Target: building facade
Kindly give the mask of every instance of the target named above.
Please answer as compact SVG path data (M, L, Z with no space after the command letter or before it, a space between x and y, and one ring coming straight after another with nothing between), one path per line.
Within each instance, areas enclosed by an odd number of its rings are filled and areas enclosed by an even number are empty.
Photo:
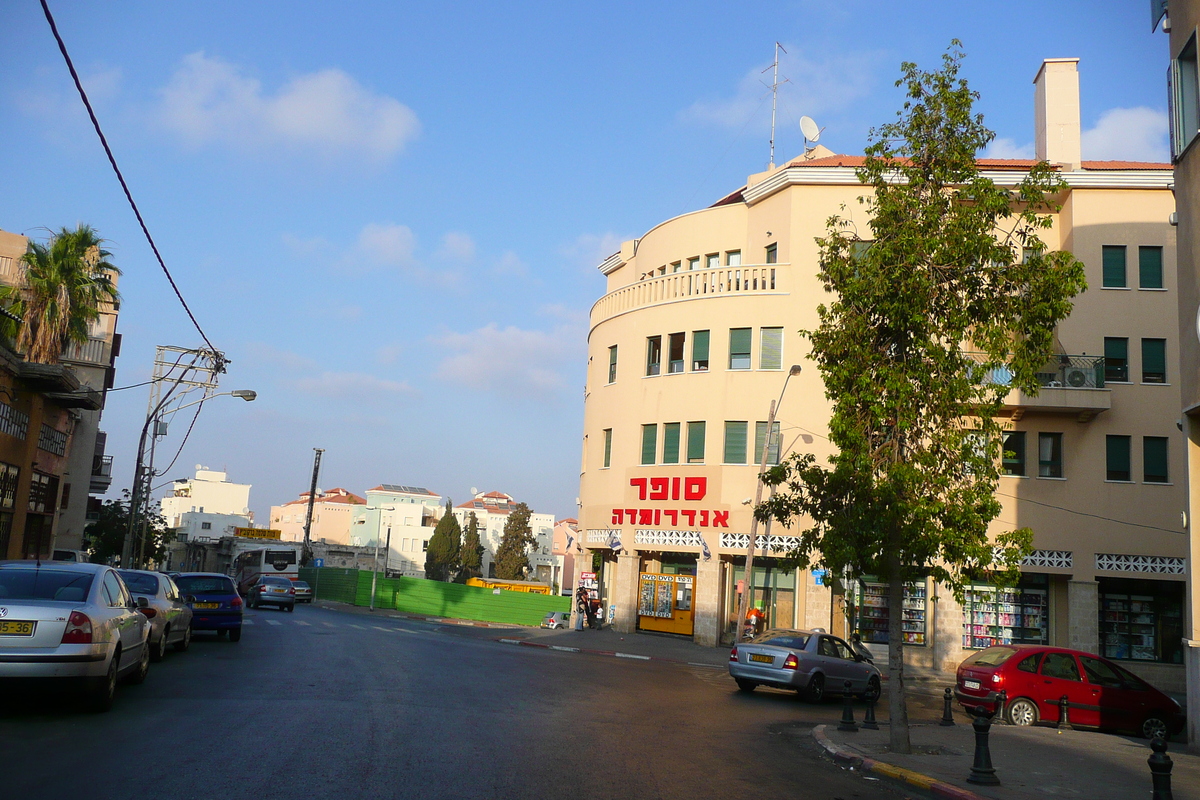
M482 572L485 577L496 578L495 557L503 536L504 525L517 502L513 496L496 491L476 493L472 499L457 506L453 511L465 531L470 513L475 513L479 526L480 540L485 550L482 556ZM556 575L561 575L562 557L552 553L554 521L553 514L531 513L529 523L535 542L529 550L529 579L553 585Z
M179 528L184 513L233 515L253 521L253 516L249 506L250 484L235 484L228 480L227 472L211 470L198 464L193 478L175 480L169 492L160 501L160 508L169 528Z
M336 488L326 491L319 490L313 504L313 516L310 534L310 541L323 540L332 543L346 545L351 544L351 528L354 517L354 508L366 504L365 499L342 488ZM297 499L278 506L272 506L270 510L270 527L281 531L282 541L303 542L310 493L304 491Z
M601 594L619 629L683 633L708 646L732 639L739 594L748 591L771 625L856 629L874 646L886 643L887 592L869 576L857 576L835 592L821 571L789 572L778 562L796 531L762 528L752 576L743 575L760 456L765 446L772 462L793 451L827 459L829 403L799 330L817 327L816 307L826 296L818 280L817 239L830 215L863 215L855 169L863 160L817 148L801 158L750 178L745 186L712 206L662 222L600 264L608 290L591 309L580 498L583 547L602 556ZM1035 547L1017 587L974 586L962 608L944 588L929 582L912 586L904 606L906 659L916 670L951 671L971 649L1001 642L1048 642L1109 654L1168 689L1183 686L1181 636L1187 547L1179 517L1185 502L1185 461L1175 425L1180 394L1174 231L1166 221L1173 207L1170 165L1081 160L1076 59L1046 60L1034 81L1037 154L1055 165L1069 188L1044 237L1049 248L1070 250L1085 264L1089 286L1058 330L1058 352L1041 372L1042 391L1034 398L1014 391L1006 400L1008 458L998 491L1004 508L993 530L1032 527ZM1034 161L983 160L983 172L1001 185L1016 185ZM793 364L803 368L788 384L773 431L766 430L769 404L779 396Z
M406 577L425 578L426 546L445 510L443 497L423 487L387 484L382 484L366 492L366 504L354 507L351 528L351 545L374 546L378 540L379 546L388 548L386 558L381 557L380 571L387 569L387 574Z

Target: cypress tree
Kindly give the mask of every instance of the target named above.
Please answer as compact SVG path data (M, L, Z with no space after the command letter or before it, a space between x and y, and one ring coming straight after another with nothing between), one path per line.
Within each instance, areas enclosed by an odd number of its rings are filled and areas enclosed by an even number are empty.
M468 516L466 528L464 532L462 545L460 549L459 570L456 582L465 583L466 579L482 577L482 554L485 549L481 543L478 520L475 513L471 512Z
M505 523L502 539L495 558L497 578L508 580L523 580L529 563L527 553L529 547L536 543L529 523L531 511L525 503L517 503Z
M457 571L460 551L461 527L452 512L450 501L448 499L444 515L438 523L427 547L425 569L427 579L448 582Z

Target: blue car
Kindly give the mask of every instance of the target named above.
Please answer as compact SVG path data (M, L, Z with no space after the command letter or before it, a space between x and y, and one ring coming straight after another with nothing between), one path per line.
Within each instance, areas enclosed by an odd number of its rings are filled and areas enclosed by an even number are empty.
M217 573L180 573L174 580L185 600L193 612L192 631L213 630L220 636L227 633L232 643L241 639L243 612L243 601L230 577Z

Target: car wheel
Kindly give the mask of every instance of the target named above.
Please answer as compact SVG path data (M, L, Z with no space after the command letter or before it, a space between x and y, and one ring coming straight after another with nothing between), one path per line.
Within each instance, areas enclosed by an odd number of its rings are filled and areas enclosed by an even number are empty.
M881 684L879 676L873 675L868 680L866 689L859 697L864 701L870 703L877 702L881 695Z
M183 637L173 645L177 652L185 652L189 649L192 636L192 630L190 624L185 630Z
M151 645L149 641L146 641L143 646L140 658L137 667L128 678L128 682L132 685L138 685L144 682L149 670L151 655Z
M120 651L114 653L104 677L90 679L91 683L89 687L87 698L87 705L91 711L101 713L109 711L114 704L117 682Z
M758 685L757 683L743 679L735 679L739 691L748 693L753 692Z
M1148 739L1162 738L1165 742L1169 737L1169 729L1167 723L1159 716L1152 715L1145 720L1141 727L1141 732L1142 736Z
M216 634L218 638L224 637L230 632L226 629L219 629Z
M228 633L231 642L236 642L240 641L242 631L241 627L234 629L230 629Z
M825 685L825 679L822 674L818 673L811 677L805 691L805 699L812 703L818 703L822 701L824 697Z
M286 610L290 613L290 612L294 612L295 605L294 604L290 604L286 606Z
M157 645L151 648L151 660L155 662L161 662L165 657L168 647L168 641L170 630L169 628L164 628L163 632L158 641Z
M1026 698L1017 698L1009 703L1007 709L1007 718L1009 723L1018 726L1026 727L1035 725L1038 721L1038 713L1036 705L1030 700Z

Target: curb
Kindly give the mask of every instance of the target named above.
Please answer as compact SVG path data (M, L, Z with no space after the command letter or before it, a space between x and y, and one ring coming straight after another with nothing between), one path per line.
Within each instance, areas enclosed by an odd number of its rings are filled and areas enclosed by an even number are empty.
M884 777L928 792L934 797L949 800L989 800L970 791L935 779L926 775L863 756L835 744L825 735L826 724L814 726L812 733L815 740L835 762L875 773Z
M626 653L555 645L519 639L499 638L497 642L505 644L533 647L550 650L612 657L642 661L654 661L720 669L720 666L669 658Z

